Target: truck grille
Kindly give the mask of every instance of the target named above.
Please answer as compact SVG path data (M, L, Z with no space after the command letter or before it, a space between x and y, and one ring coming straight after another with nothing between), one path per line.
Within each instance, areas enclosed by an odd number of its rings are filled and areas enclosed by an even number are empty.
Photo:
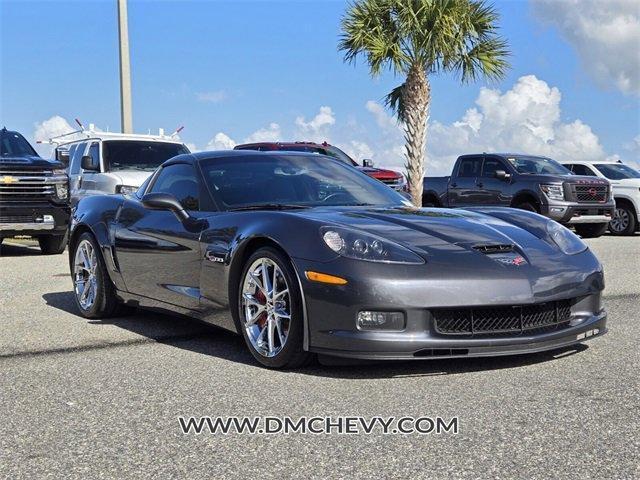
M456 309L431 309L436 332L443 335L460 335L473 336L496 335L514 335L537 333L541 333L567 327L571 317L571 300L561 300L542 304Z
M606 202L609 196L609 185L599 185L572 185L573 192L577 201L583 203Z
M45 200L55 194L55 185L51 183L47 183L48 178L54 173L50 170L28 170L23 167L14 169L3 166L0 172L0 202L30 202L34 201Z

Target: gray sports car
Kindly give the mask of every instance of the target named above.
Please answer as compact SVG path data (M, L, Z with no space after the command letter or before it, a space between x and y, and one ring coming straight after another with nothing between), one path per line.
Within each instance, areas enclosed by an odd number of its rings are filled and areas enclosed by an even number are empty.
M339 161L323 156L297 153L232 151L180 155L164 163L134 194L97 196L81 199L73 215L69 247L71 271L78 308L87 319L114 315L125 305L180 313L242 334L252 355L264 366L291 368L303 365L316 353L367 359L424 359L518 354L558 348L606 333L606 314L600 301L604 283L602 266L584 243L568 229L536 213L500 208L468 210L416 209L391 189Z

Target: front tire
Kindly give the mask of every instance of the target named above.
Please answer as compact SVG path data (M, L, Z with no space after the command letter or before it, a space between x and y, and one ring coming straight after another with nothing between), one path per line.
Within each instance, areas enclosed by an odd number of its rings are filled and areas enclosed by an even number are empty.
M636 228L636 219L634 210L626 204L618 204L615 210L614 217L609 224L608 227L612 235L623 236L634 235Z
M97 242L91 233L85 232L79 238L69 256L73 259L72 267L72 277L74 284L74 297L79 311L85 318L96 319L111 317L117 312L119 305L115 290L106 270L106 266Z
M308 363L312 357L310 353L303 350L303 342L304 332L302 298L296 274L289 259L279 251L269 246L259 249L248 258L243 269L238 290L238 317L240 321L240 330L251 353L260 364L269 368L283 368L290 369L300 367Z
M584 238L597 238L603 235L606 231L608 227L608 223L598 223L596 224L579 224L575 225L575 229L577 234Z
M68 238L66 233L63 235L54 235L40 236L38 239L39 244L42 254L47 255L55 255L63 253L66 247Z
M535 213L540 213L538 208L532 203L528 202L523 202L516 205L515 208Z

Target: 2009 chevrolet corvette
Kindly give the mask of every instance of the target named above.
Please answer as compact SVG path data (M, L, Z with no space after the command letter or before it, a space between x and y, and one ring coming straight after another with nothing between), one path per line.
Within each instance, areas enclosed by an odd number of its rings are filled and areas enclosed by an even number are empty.
M241 333L254 357L265 366L292 368L306 363L314 353L369 359L413 359L500 355L543 351L579 342L606 333L606 314L600 302L604 281L602 265L578 237L560 224L534 213L502 208L471 210L418 209L407 205L404 198L386 186L331 158L299 153L234 151L180 155L164 163L134 194L87 197L80 201L73 215L69 247L71 271L78 308L87 319L115 315L121 305L172 311Z

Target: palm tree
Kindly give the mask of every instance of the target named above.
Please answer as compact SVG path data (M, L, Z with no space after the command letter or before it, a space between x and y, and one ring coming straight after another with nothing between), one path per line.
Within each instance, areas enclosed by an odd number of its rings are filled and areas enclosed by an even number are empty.
M493 80L502 78L509 65L506 58L509 54L506 41L497 34L498 14L494 7L481 0L360 0L352 3L342 21L339 49L345 52L345 61L353 63L360 54L367 60L373 78L386 69L405 78L405 82L392 90L386 97L386 103L404 126L406 150L406 172L413 203L421 207L423 187L425 138L431 98L429 75L445 72L455 74L463 83L474 81L480 76Z

